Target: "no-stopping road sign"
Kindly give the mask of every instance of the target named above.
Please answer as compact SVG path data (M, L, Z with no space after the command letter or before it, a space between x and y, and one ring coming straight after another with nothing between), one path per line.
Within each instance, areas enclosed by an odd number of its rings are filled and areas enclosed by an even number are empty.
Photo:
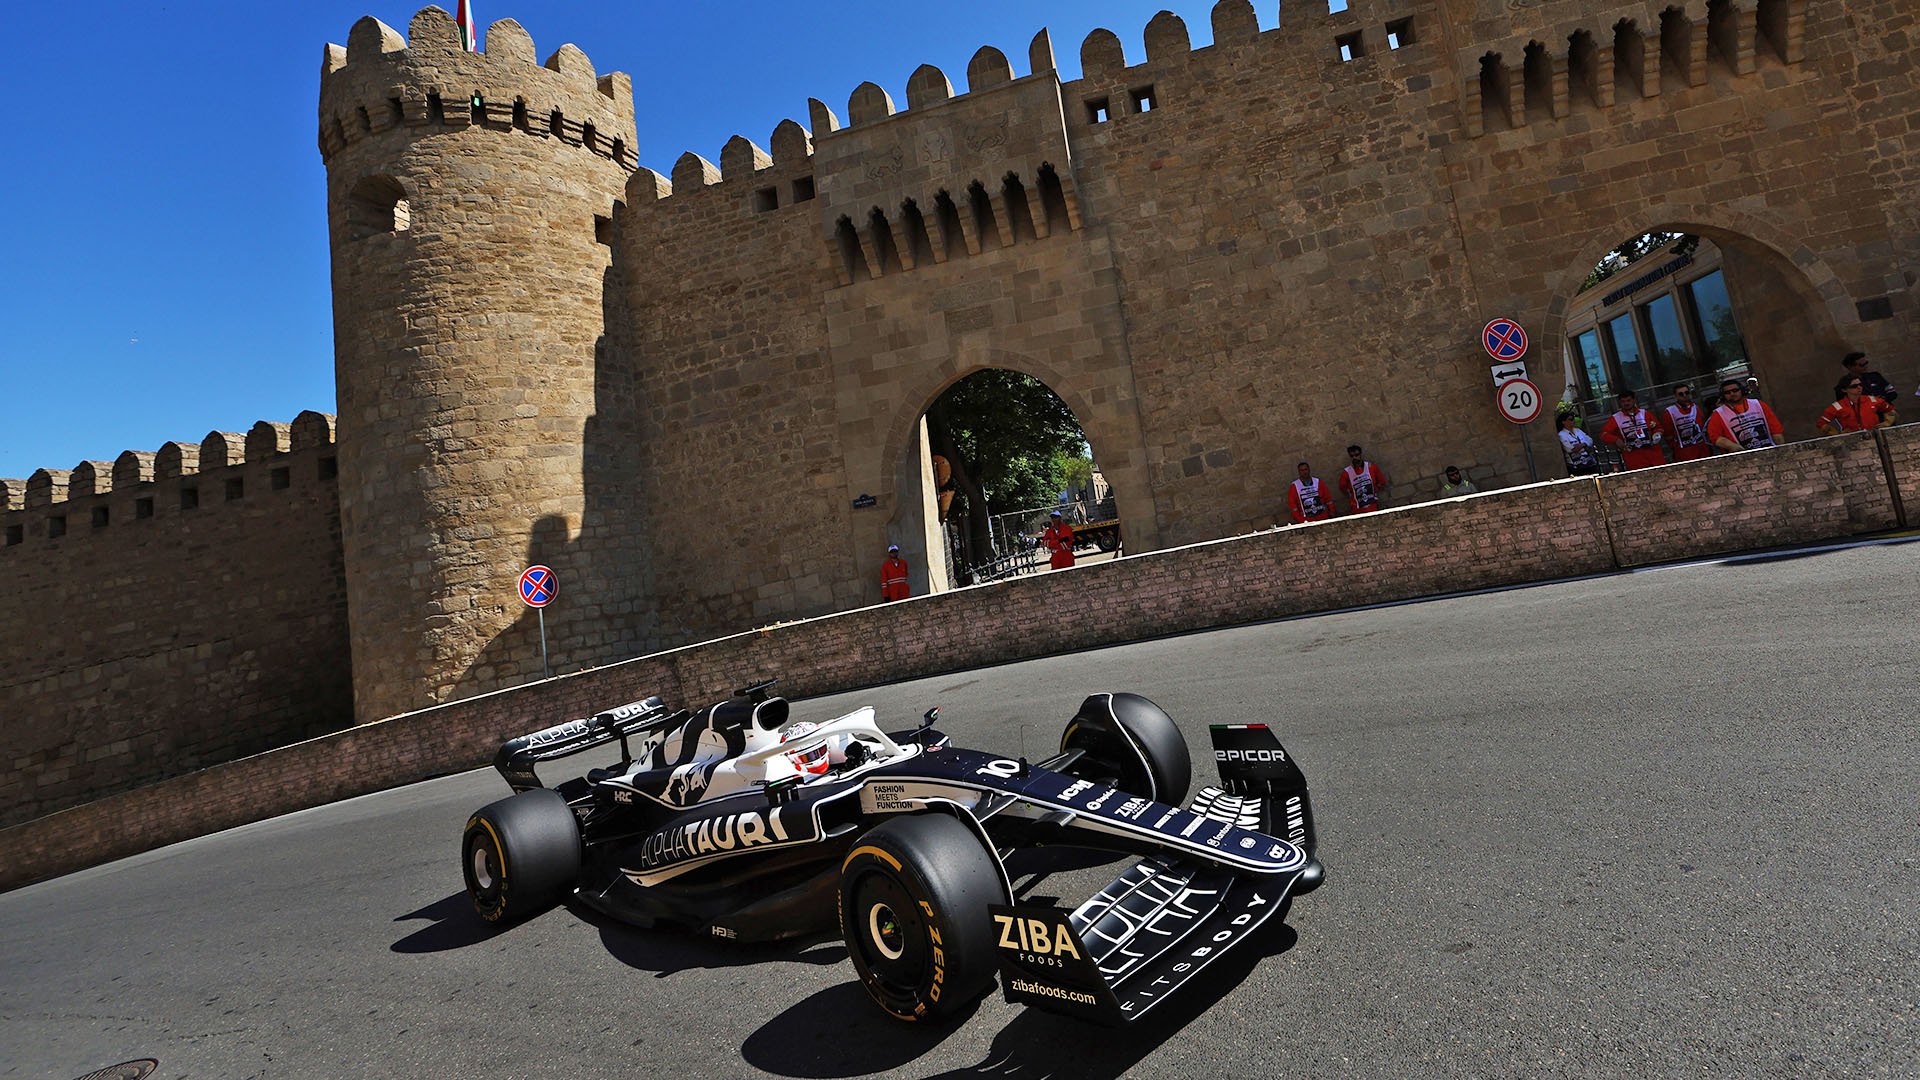
M1484 348L1494 360L1503 362L1518 360L1525 354L1527 347L1527 337L1523 329L1512 319L1501 317L1490 321L1483 329L1482 338Z
M549 567L542 565L528 567L519 577L519 590L521 598L526 605L533 608L542 608L551 602L557 594L557 582L553 573Z
M1525 424L1538 417L1542 407L1540 392L1533 383L1525 379L1512 379L1502 384L1496 391L1500 410L1504 417L1516 424Z

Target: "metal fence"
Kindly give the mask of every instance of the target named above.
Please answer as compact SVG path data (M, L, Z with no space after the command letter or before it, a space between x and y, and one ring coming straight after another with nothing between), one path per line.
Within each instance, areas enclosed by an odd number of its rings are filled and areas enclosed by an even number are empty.
M1041 537L1057 510L1071 526L1114 519L1117 515L1115 500L1109 497L1101 500L1076 500L994 515L989 520L993 557L997 559L1023 551L1036 551L1042 548Z

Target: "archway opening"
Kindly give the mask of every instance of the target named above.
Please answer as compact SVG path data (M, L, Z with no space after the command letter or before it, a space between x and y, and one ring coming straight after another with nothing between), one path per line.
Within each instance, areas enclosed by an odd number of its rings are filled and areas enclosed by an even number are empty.
M984 368L953 382L933 400L924 413L924 465L934 481L926 509L942 552L938 557L949 583L961 585L1047 570L1068 562L1052 555L1063 545L1058 533L1046 536L1055 515L1076 533L1068 550L1076 561L1109 557L1121 546L1118 506L1081 423L1068 405L1038 378L1006 368Z
M1694 401L1709 409L1718 402L1720 384L1729 377L1746 381L1780 416L1789 439L1813 436L1812 419L1829 401L1843 346L1820 297L1804 273L1769 245L1723 228L1673 222L1630 236L1591 265L1568 304L1564 332L1565 385L1559 412L1573 412L1594 433L1615 410L1620 392L1633 391L1640 406L1656 413L1674 403L1677 388L1688 387Z

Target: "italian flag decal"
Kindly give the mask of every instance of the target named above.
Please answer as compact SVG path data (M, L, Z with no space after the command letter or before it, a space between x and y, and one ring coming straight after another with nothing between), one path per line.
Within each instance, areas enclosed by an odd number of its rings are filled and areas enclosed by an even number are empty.
M473 20L467 0L459 0L457 10L456 21L461 34L463 47L466 51L477 51L476 33Z

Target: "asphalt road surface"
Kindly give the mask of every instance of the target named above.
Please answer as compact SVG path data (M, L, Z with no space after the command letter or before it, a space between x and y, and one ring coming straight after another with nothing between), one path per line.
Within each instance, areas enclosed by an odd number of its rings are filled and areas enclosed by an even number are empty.
M1210 968L1202 985L1135 1029L1113 1032L1008 1006L995 992L962 1022L933 1030L888 1021L863 996L837 939L797 948L743 948L626 928L568 907L490 935L467 908L455 849L466 813L506 790L490 771L464 774L256 824L0 896L0 1077L72 1078L129 1059L157 1059L156 1077L1007 1077L1791 1077L1920 1076L1920 725L1915 724L1920 543L1736 563L1706 564L1205 633L946 676L801 704L803 718L872 702L905 725L934 703L959 744L1044 756L1084 693L1131 688L1158 700L1202 747L1207 722L1271 719L1313 782L1327 886L1293 904L1285 925ZM1029 866L1018 885L1077 903L1119 866Z

